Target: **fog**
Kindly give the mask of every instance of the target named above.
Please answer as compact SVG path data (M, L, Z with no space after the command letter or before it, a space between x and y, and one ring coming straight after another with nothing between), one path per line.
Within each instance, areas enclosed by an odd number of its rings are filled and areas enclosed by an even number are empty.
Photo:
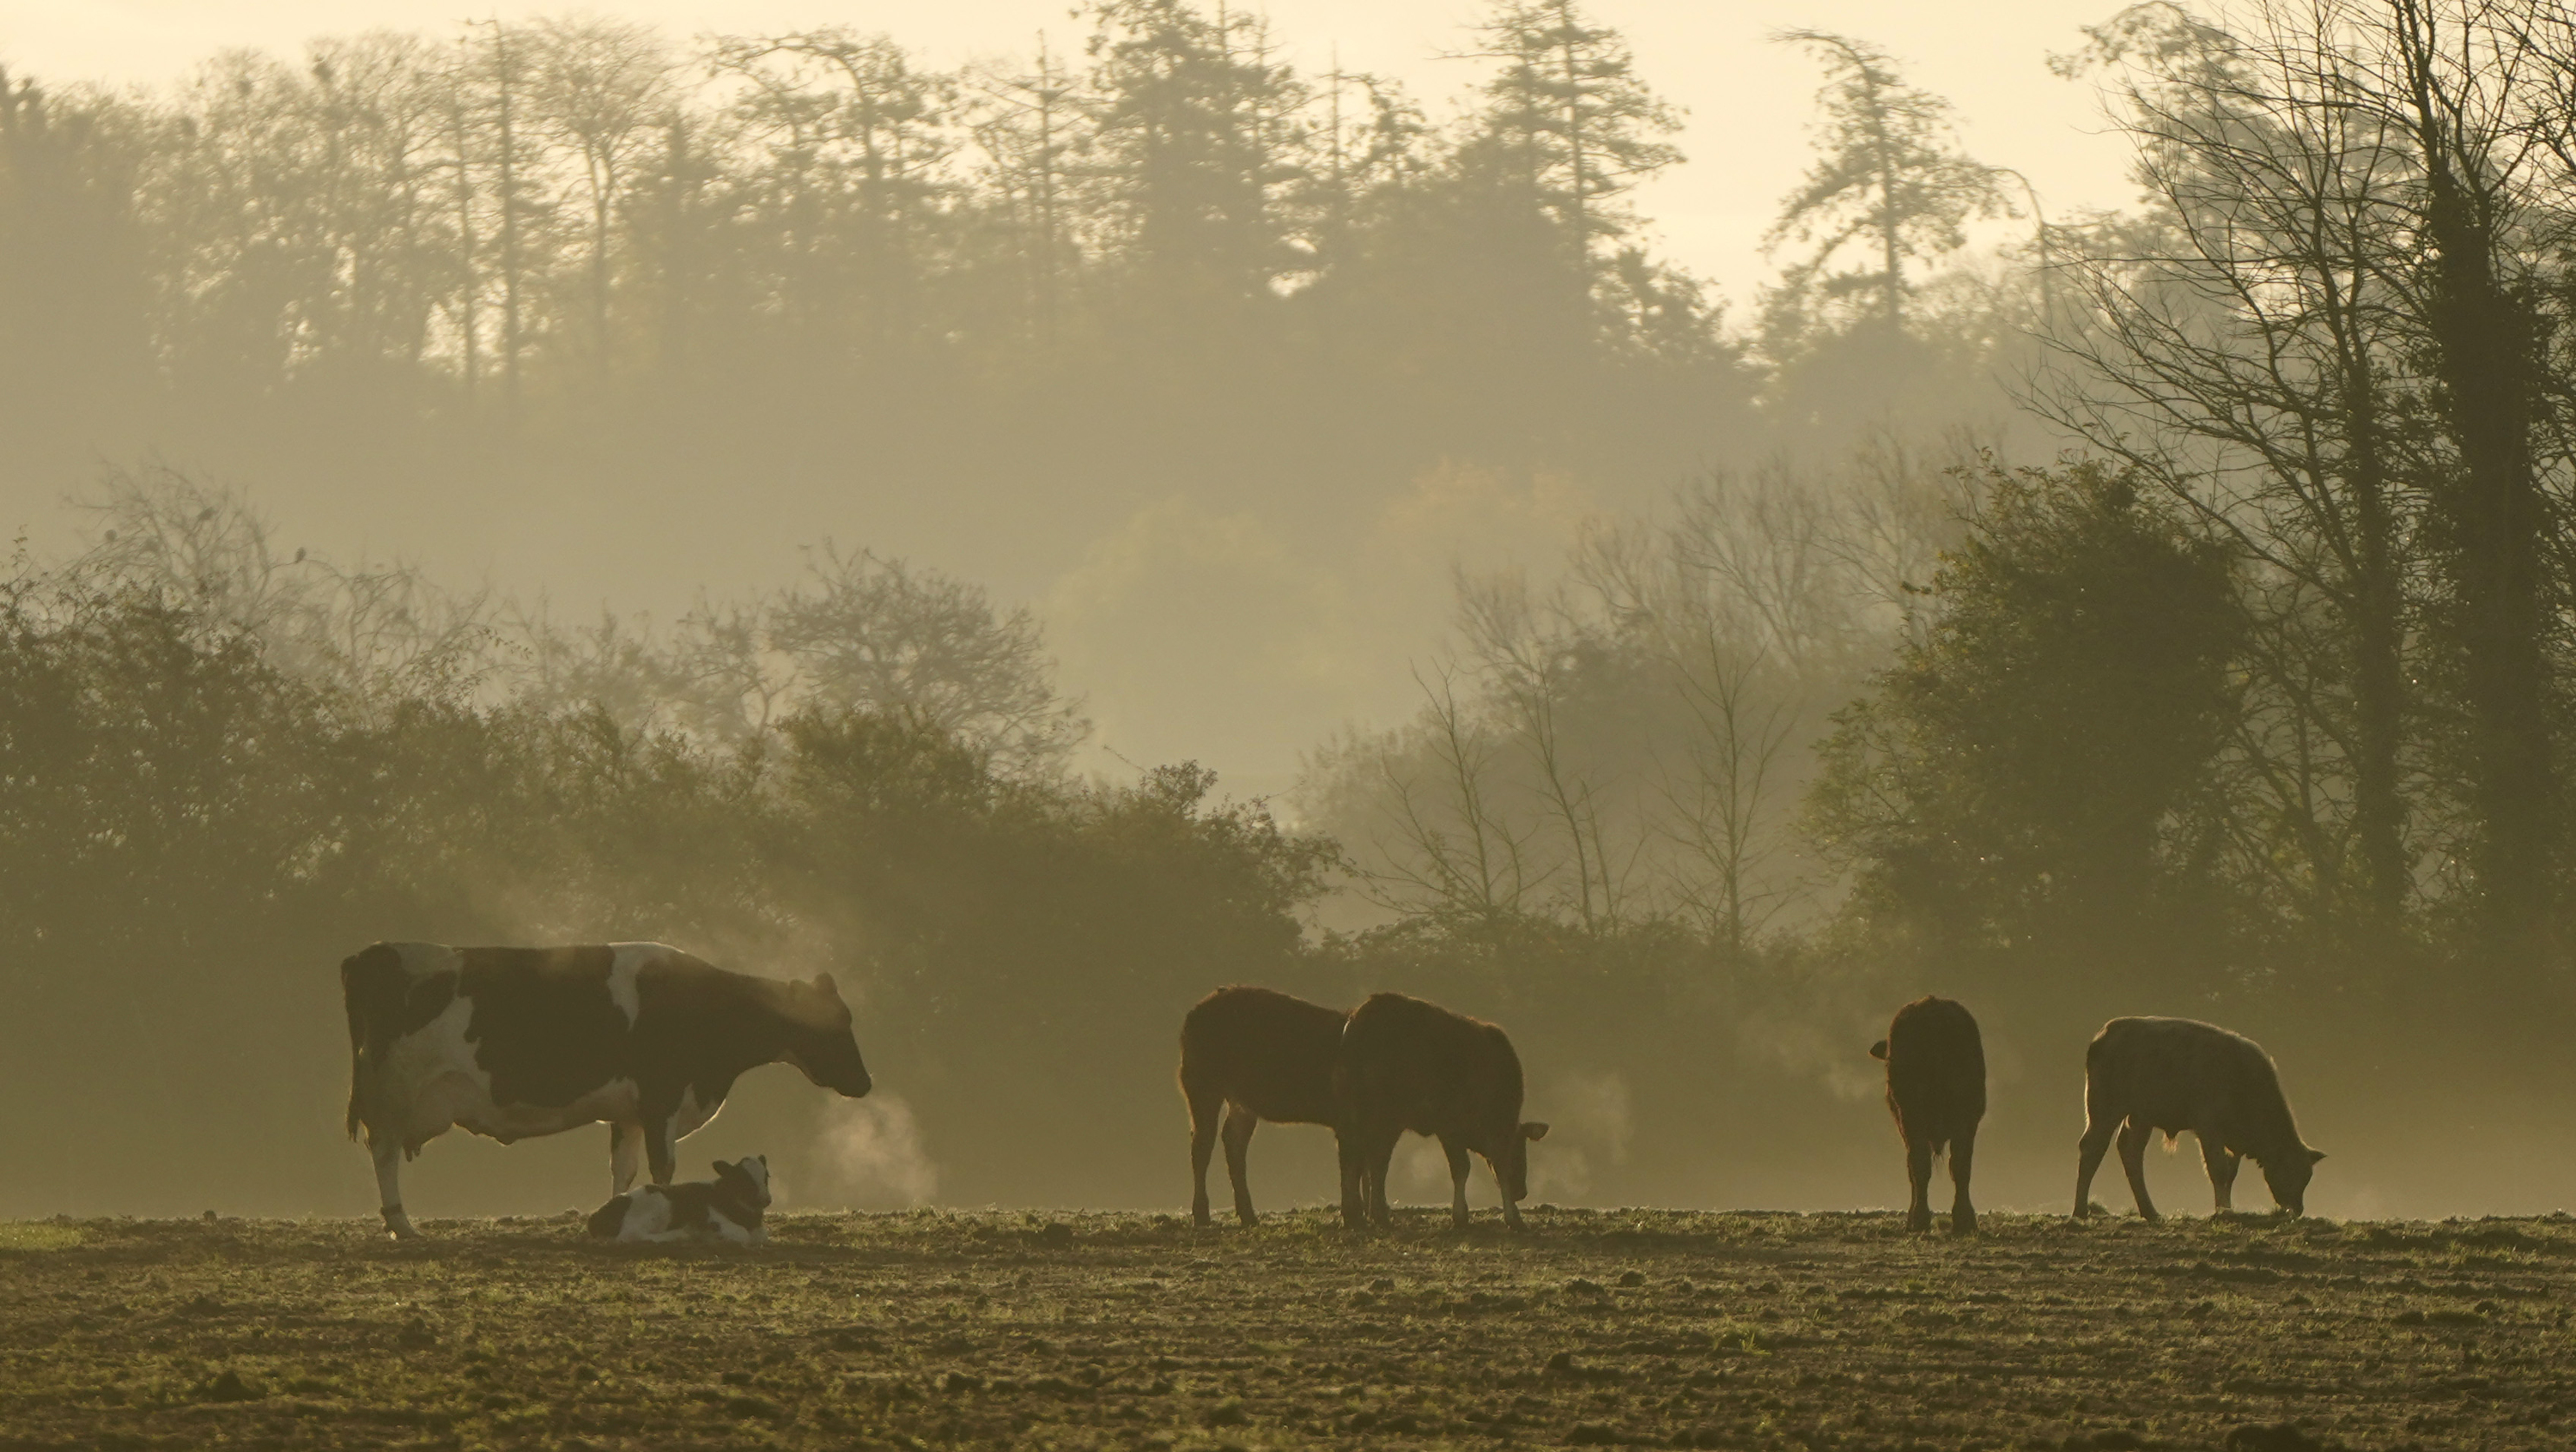
M1576 473L1527 488L1460 470L1406 477L1421 461L1322 459L1313 468L1377 474L1349 534L1314 540L1295 497L1248 501L1232 479L1244 465L1220 450L1122 462L1041 522L1018 515L1042 488L943 460L897 473L865 457L799 461L714 490L676 486L641 503L579 462L530 462L543 487L485 485L344 439L334 459L289 465L249 444L161 434L150 439L169 461L238 485L273 515L292 540L340 559L402 557L450 580L546 594L564 610L682 613L702 590L724 595L774 586L798 568L797 546L827 536L948 569L1044 615L1067 688L1091 702L1103 746L1135 761L1197 757L1256 790L1284 790L1302 749L1345 722L1386 719L1411 704L1409 662L1429 651L1447 620L1445 565L1550 567L1576 519L1651 502L1700 464L1768 447L1724 429L1702 429L1664 469ZM1766 38L1783 27L1809 26L1867 36L1905 59L1911 79L1955 101L1967 150L2019 168L2059 212L2126 201L2123 142L2104 135L2090 85L2051 77L2046 56L2079 43L2066 13L2036 5L1944 18L1906 5L1623 6L1598 17L1626 35L1655 90L1679 107L1681 164L1638 180L1633 202L1657 254L1707 280L1739 326L1776 269L1761 239L1805 163L1816 68ZM453 8L422 4L0 7L0 66L49 85L182 86L218 53L249 48L293 61L312 39L382 29L451 37ZM624 4L594 13L654 27L681 53L700 35L785 33L831 25L887 34L937 68L1024 57L1041 34L1075 60L1089 27L1055 1L882 9L802 5ZM1436 115L1481 81L1471 5L1365 5L1308 0L1267 10L1281 56L1308 72L1370 72L1396 80ZM66 538L61 469L0 478L0 520L49 544ZM1226 577L1231 614L1166 608L1194 571ZM524 22L559 13L543 5L505 5L476 12ZM374 488L348 488L347 471L403 476ZM125 458L135 440L107 437L102 451ZM1215 676L1225 690L1178 686Z
M779 1067L755 1072L682 1160L768 1152L786 1205L1180 1205L1187 1124L1170 1076L1180 1014L1217 984L1257 980L1338 1005L1398 987L1505 1023L1529 1068L1535 1200L1813 1208L1897 1203L1902 1164L1867 1046L1911 997L1960 996L1984 1022L1993 1092L1978 1198L1991 1208L2060 1206L2082 1122L2083 1043L2116 1013L2219 1020L2270 1046L2321 1168L2309 1209L2338 1217L2549 1211L2574 1198L2548 1050L2568 1003L2568 598L2564 196L2557 109L2495 56L2576 38L2554 5L2453 15L2458 61L2406 51L2388 11L1755 6L996 4L884 11L671 3L601 9L115 5L0 15L0 522L16 535L0 643L0 1078L19 1104L0 1214L366 1213L374 1186L338 1130L348 1061L332 966L368 941L670 941L745 972L837 975L882 1090L845 1104ZM450 1134L408 1172L414 1215L545 1213L599 1199L604 1131L501 1147ZM1254 1141L1256 1200L1314 1204L1332 1188L1329 1134L1274 1126ZM2151 1170L2168 1210L2205 1205L2191 1155ZM1398 1194L1440 1199L1427 1149L1398 1162ZM2428 152L2421 95L2475 113Z

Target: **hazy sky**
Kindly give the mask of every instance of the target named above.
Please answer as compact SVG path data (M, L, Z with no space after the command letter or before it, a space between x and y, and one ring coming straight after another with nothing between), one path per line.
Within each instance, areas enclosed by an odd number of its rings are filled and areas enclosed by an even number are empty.
M1786 26L1834 30L1882 45L1904 61L1916 82L1955 99L1971 153L2028 174L2051 210L2124 203L2123 148L2100 134L2090 87L2049 75L2047 54L2075 48L2077 27L2114 13L2117 0L2069 4L2019 0L1950 7L1892 0L1594 0L1594 12L1629 35L1646 79L1689 112L1681 142L1690 160L1640 199L1676 260L1720 284L1741 315L1770 269L1758 251L1761 234L1806 161L1805 133L1820 72L1809 56L1764 38ZM293 53L309 37L381 27L439 32L466 14L512 16L587 11L654 23L679 38L712 31L760 32L839 24L887 32L940 64L1028 51L1041 31L1057 46L1076 50L1085 29L1065 0L950 0L934 5L872 0L621 0L585 6L506 0L476 5L436 0L0 0L0 64L44 78L154 84L180 75L212 52L233 45ZM1436 116L1476 73L1474 62L1439 59L1469 43L1463 27L1484 11L1475 0L1271 0L1275 35L1305 67L1327 69L1337 42L1344 67L1399 75Z

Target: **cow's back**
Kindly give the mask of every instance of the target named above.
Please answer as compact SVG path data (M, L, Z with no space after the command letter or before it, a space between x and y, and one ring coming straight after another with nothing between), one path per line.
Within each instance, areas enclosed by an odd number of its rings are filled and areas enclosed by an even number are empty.
M1351 1014L1342 1032L1339 1083L1352 1113L1426 1135L1487 1129L1485 1119L1516 1121L1523 1092L1520 1063L1501 1028L1405 995L1382 993L1371 997Z
M1924 1137L1936 1148L1976 1128L1986 1108L1986 1069L1980 1031L1970 1011L1955 1001L1927 996L1900 1009L1890 1024L1886 1053L1889 1104L1907 1138Z
M2087 1048L2088 1103L2099 1101L2099 1112L2111 1112L2156 1129L2172 1132L2220 1125L2250 1116L2267 1120L2283 1111L2279 1086L2268 1057L2256 1043L2227 1029L2195 1020L2162 1017L2134 1017L2109 1020Z
M1331 1081L1346 1016L1340 1011L1259 986L1229 986L1209 994L1189 1011L1182 1026L1180 1076L1184 1093L1194 1099L1208 1094L1238 1104L1266 1120L1291 1123L1334 1123L1337 1117Z

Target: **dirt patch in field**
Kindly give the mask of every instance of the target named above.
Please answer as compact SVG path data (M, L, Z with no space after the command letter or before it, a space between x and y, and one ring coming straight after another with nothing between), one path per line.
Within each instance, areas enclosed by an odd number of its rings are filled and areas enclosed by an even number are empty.
M1318 1211L1277 1217L1257 1230L1196 1231L1165 1216L944 1214L784 1217L765 1251L631 1251L591 1245L572 1218L431 1223L427 1242L396 1246L359 1222L125 1221L0 1225L0 1448L378 1447L719 1448L993 1447L1264 1448L1327 1444L1949 1449L2560 1447L2576 1424L2568 1309L2576 1289L2576 1220L2342 1224L2246 1218L2146 1224L1996 1216L1976 1240L1907 1236L1893 1216L1538 1210L1531 1234L1451 1233L1423 1214L1392 1234L1352 1237Z

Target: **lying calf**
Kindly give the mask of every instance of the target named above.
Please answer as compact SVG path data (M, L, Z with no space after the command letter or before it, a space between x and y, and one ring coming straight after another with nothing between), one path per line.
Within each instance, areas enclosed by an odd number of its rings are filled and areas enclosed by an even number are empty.
M771 1199L765 1156L755 1155L734 1163L714 1162L715 1181L641 1186L613 1197L588 1219L588 1233L595 1238L626 1243L665 1243L701 1241L754 1245L767 1241L761 1219Z

